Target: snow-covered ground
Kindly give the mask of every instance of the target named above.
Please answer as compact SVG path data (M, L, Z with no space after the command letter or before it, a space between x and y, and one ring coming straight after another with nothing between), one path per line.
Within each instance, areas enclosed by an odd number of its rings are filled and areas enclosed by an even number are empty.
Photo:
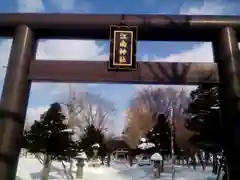
M137 166L130 168L127 164L123 163L112 163L111 167L107 167L103 166L101 167L90 167L86 166L84 169L84 176L83 180L97 180L100 178L106 180L148 180L153 179L153 168L150 166L137 167ZM39 180L41 176L41 172L42 166L36 158L30 158L20 157L19 162L17 173L17 176L16 180ZM212 175L210 168L203 172L200 167L195 172L190 168L180 166L176 166L176 175L175 180L214 180L217 178ZM53 162L49 178L49 180L62 180L66 179L61 163ZM164 171L161 176L160 180L171 180L171 165L166 165ZM75 172L76 168L75 166L72 171Z

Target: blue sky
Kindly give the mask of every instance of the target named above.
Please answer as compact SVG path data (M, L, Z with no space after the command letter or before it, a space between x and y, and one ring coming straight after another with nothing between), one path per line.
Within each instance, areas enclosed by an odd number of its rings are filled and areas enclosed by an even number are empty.
M9 0L0 2L0 12L4 13L11 12L15 12L60 13L101 13L142 14L188 14L233 15L239 15L238 10L240 6L240 1L236 0L186 0L171 0L167 1L153 0L133 0L129 1L125 0L118 1L114 0L29 0ZM212 62L212 58L211 45L208 43L184 42L138 42L137 55L137 60L168 61L185 61ZM52 41L48 40L40 42L37 58L44 59L63 59L78 60L82 59L97 60L108 60L108 55L109 47L108 41L76 41ZM114 102L118 110L115 120L120 133L124 120L124 113L127 108L129 100L133 97L137 90L141 89L142 85L124 85L98 84L88 85L74 84L74 90L83 89L92 92L100 93L104 97ZM60 99L61 94L67 94L68 88L68 84L49 84L45 83L37 84L33 83L29 102L28 119L32 120L38 118L39 114L52 102ZM6 65L8 57L11 40L2 39L0 42L0 65ZM5 69L0 68L0 90L1 92ZM87 51L85 47L88 47Z

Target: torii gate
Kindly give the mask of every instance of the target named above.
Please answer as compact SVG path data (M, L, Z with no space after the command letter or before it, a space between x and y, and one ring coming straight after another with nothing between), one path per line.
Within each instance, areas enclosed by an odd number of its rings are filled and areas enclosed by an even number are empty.
M123 15L88 15L66 14L62 15L56 14L0 14L0 36L7 37L13 37L13 42L8 64L0 105L0 174L1 180L11 180L15 179L20 149L21 135L23 131L30 89L32 81L43 82L64 82L127 83L150 84L190 84L195 85L204 81L211 83L218 83L218 73L220 81L220 95L223 125L225 134L224 149L226 153L230 180L236 180L240 178L240 156L236 155L240 152L240 62L238 44L238 40L240 36L240 17L234 16L187 16L179 15L175 16L161 15L125 15L125 25L138 26L138 40L167 41L211 41L213 46L214 61L218 64L208 63L172 63L150 62L138 62L138 67L136 71L128 72L108 72L106 62L88 61L48 61L35 60L36 46L38 38L57 39L69 39L73 38L86 39L103 39L107 40L109 37L109 26L119 24Z

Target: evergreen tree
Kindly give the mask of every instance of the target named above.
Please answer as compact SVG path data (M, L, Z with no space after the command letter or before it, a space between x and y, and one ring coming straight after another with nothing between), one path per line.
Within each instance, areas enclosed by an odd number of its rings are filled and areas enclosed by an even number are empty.
M208 84L202 84L195 90L191 92L191 101L186 111L189 116L186 122L186 128L197 133L197 135L193 135L189 140L196 145L201 149L203 149L208 152L214 153L221 152L221 139L222 132L221 134L220 113L219 102L218 91L218 87L214 87Z
M155 146L154 151L158 152L162 152L160 153L165 156L171 154L171 128L169 123L166 118L164 114L160 114L158 117L158 120L156 125L148 132L146 136L150 143L151 142L155 144ZM173 135L174 147L175 153L178 152L180 152L175 139L175 134L173 130Z
M106 146L104 142L104 133L99 129L98 129L93 125L89 125L89 126L85 128L84 132L82 138L81 136L80 148L84 150L88 157L93 157L93 150L92 145L95 145L93 144L98 143L100 146L99 151L99 155L101 156L105 156L106 154Z
M62 113L61 107L59 103L53 103L50 107L45 113L40 116L40 121L35 121L33 125L32 125L30 129L24 132L24 146L29 152L34 154L38 153L42 153L46 155L51 157L51 160L55 159L60 160L67 160L75 156L78 150L77 144L71 140L71 136L72 132L68 130L68 125L64 123L65 117Z

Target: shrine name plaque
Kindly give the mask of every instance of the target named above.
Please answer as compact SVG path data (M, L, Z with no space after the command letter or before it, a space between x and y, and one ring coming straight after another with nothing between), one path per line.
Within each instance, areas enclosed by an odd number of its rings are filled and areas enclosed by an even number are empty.
M110 26L110 54L108 66L108 70L113 71L111 70L127 71L131 71L136 70L136 55L137 31L137 27L133 26Z

